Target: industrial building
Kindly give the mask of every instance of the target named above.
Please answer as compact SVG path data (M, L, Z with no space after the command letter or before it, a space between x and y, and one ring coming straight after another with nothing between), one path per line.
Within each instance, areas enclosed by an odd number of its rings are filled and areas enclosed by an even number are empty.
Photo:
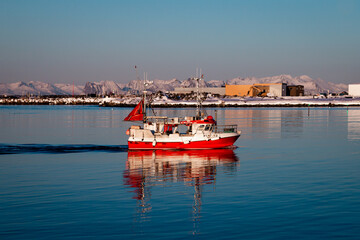
M283 83L270 83L268 84L264 84L242 85L226 85L225 88L226 95L231 96L242 96L240 97L249 96L259 96L263 97L268 96L286 96L287 90L287 84Z
M360 84L349 84L348 89L349 90L348 93L350 96L356 97L360 97Z
M286 87L286 96L304 96L304 86L302 85L290 85Z
M199 91L202 92L214 94L230 96L250 97L254 97L258 96L263 97L269 96L267 97L295 96L304 96L304 86L300 85L289 85L288 87L286 83L258 83L260 84L246 85L227 85L224 87L213 87L199 88ZM176 88L172 93L178 94L182 94L194 92L197 92L197 88Z

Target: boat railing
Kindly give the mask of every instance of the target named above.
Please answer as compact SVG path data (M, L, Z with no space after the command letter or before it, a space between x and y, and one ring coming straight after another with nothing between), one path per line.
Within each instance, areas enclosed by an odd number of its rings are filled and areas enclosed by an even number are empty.
M237 131L237 125L218 125L214 127L214 132L217 133L236 133Z

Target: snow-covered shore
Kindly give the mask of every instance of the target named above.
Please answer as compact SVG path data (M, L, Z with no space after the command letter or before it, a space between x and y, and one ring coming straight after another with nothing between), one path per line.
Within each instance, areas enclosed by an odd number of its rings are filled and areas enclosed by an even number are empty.
M332 97L327 98L321 97L306 96L304 97L292 97L270 98L251 97L247 98L240 98L236 97L232 98L219 98L209 97L202 103L204 107L280 107L311 106L309 107L318 106L360 106L360 98ZM134 106L140 101L141 97L129 96L119 97L121 98L109 97L102 98L100 97L73 97L51 98L0 98L0 105L95 105L117 107L121 107ZM170 99L165 96L160 96L152 99L152 107L196 107L196 100L174 100Z
M54 97L38 98L34 98L30 97L30 98L25 97L19 98L13 98L9 97L11 98L0 98L0 105L97 105L101 102L103 98L80 97Z

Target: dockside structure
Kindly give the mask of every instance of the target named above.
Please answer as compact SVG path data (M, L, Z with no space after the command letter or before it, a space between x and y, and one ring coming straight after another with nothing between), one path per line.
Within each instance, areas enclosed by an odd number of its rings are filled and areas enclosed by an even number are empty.
M300 85L289 85L289 86L285 83L257 83L259 84L245 85L225 85L225 87L200 88L199 89L200 92L230 96L250 97L254 97L258 96L263 97L267 96L271 97L292 96L304 96L304 86ZM178 94L196 92L196 88L175 88L174 93Z

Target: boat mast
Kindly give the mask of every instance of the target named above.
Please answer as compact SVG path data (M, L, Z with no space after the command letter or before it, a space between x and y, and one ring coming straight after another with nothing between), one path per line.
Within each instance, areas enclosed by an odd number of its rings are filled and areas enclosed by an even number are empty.
M144 112L143 110L144 114L143 121L145 124L146 120L146 93L147 93L146 89L147 77L147 73L144 72L144 82L143 101L144 107L143 105Z
M200 71L200 78L198 75L198 67L196 70L196 75L197 75L195 79L196 80L197 88L197 117L200 118L201 118L201 101L199 89L199 82L201 79L202 78L201 73L201 68Z

